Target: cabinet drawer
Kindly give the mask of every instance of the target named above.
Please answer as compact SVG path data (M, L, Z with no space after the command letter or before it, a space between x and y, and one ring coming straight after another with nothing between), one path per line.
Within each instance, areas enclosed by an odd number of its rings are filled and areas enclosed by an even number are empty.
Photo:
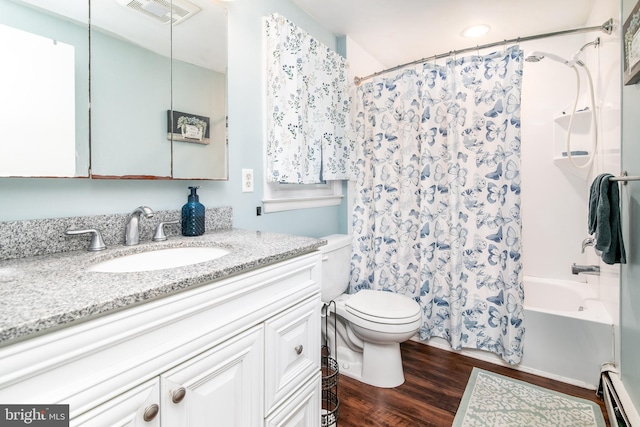
M269 415L277 405L294 392L309 378L320 370L320 303L317 295L272 318L265 322L265 416Z
M320 407L321 403L320 389L321 378L320 373L304 385L294 396L287 400L266 419L265 427L319 427L321 423Z
M141 384L77 417L73 418L70 422L70 427L102 427L106 426L129 427L160 427L159 405L160 401L160 391L159 378L154 379Z

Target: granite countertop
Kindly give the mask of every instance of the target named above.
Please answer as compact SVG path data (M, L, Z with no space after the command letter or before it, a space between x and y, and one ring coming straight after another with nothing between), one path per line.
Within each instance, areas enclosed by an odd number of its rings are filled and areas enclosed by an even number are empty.
M314 238L236 229L204 233L197 237L170 237L166 242L143 242L136 246L113 246L98 252L78 251L0 261L0 345L6 345L15 340L55 328L69 325L134 304L147 301L201 285L239 273L314 251L326 242ZM163 270L128 273L107 273L86 271L87 266L122 255L166 248L190 246L213 246L229 249L229 254L211 261Z

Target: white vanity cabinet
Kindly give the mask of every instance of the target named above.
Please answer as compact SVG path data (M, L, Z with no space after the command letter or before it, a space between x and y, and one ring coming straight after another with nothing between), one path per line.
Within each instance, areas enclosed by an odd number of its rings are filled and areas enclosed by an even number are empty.
M314 252L217 281L0 348L0 401L4 404L70 404L71 426L131 426L176 427L220 425L225 427L292 426L320 426L320 254Z

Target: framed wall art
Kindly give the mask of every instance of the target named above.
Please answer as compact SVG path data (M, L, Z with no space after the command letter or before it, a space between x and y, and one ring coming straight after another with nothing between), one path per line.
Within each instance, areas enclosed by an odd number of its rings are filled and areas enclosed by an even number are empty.
M634 84L640 80L640 1L638 1L623 26L624 60L624 72L623 77L625 85L629 85Z
M167 121L168 139L175 141L189 142L201 144L209 144L210 140L209 134L210 128L210 121L209 117L201 116L177 111L167 110Z

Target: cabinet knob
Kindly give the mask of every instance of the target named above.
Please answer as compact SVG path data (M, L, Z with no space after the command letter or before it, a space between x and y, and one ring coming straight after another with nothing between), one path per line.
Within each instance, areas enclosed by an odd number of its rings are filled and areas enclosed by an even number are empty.
M295 347L296 354L299 355L303 352L303 345L299 345Z
M172 402L176 404L180 403L185 397L186 395L186 390L183 386L172 392Z
M146 423L151 421L158 415L159 411L159 406L156 404L151 404L144 410L143 419Z

